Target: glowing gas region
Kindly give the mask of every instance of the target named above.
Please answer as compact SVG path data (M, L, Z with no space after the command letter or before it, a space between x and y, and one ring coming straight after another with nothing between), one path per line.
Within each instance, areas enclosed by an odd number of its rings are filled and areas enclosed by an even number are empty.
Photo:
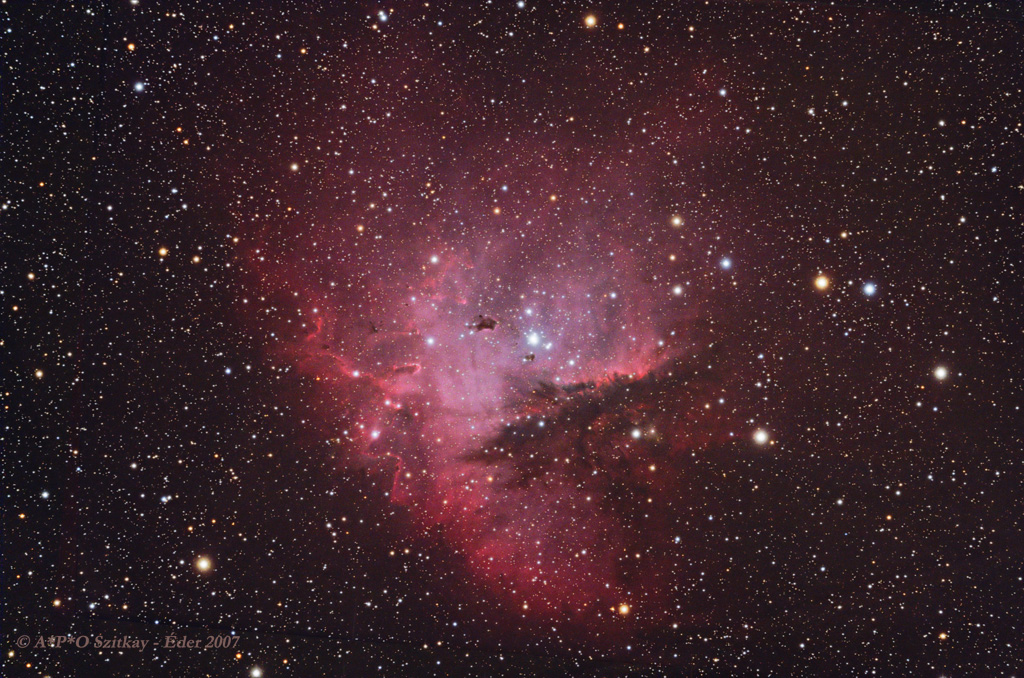
M567 206L553 190L533 191L524 181L526 197L505 208L478 203L469 189L452 190L457 202L445 214L470 214L457 227L426 215L413 228L381 218L375 227L357 224L359 237L372 244L377 235L402 242L387 259L366 259L361 269L320 263L313 273L292 260L265 269L263 279L294 287L308 311L307 332L283 350L320 383L324 419L337 425L336 440L349 464L387 467L394 475L391 499L406 506L419 524L439 527L455 553L506 603L530 615L554 616L590 623L642 614L651 623L664 616L681 573L658 553L663 546L680 544L671 527L685 496L685 477L696 456L734 439L737 410L706 405L726 391L729 375L706 364L715 344L695 284L679 271L689 257L687 247L653 266L649 251L680 237L680 220L666 217L662 235L627 226L635 209L650 198L633 194L597 209L585 202ZM692 541L685 546L713 561L715 553ZM317 246L330 235L316 231Z

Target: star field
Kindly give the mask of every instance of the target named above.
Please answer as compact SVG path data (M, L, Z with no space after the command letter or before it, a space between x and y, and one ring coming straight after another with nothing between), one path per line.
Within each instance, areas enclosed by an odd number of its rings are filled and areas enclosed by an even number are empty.
M1024 20L1014 3L536 3L164 2L2 5L5 66L3 221L4 423L6 675L429 676L1020 675L1022 644L1021 236L1024 214ZM21 646L16 639L79 635L152 639L148 647ZM226 647L162 646L165 635L225 638Z

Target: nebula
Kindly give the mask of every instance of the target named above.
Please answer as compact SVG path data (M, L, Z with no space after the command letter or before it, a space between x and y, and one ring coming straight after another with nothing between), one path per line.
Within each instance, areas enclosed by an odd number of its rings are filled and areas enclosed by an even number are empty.
M314 231L319 256L312 271L297 254L274 256L274 265L260 264L262 282L275 281L302 296L307 332L275 348L318 382L324 420L336 428L335 440L345 464L378 467L395 474L390 495L422 527L438 527L455 554L500 599L529 617L565 619L588 626L629 616L642 603L646 623L704 617L706 610L672 607L684 573L663 555L668 548L688 548L701 563L714 562L715 552L691 536L683 545L676 526L687 508L686 484L694 459L737 445L737 431L745 431L736 407L711 407L737 375L720 367L697 276L680 275L692 257L682 219L674 216L656 229L637 228L638 216L656 196L624 189L636 180L577 166L570 187L553 185L537 192L527 180L515 181L523 195L508 197L508 184L497 186L494 200L458 176L444 183L452 204L424 211L413 221L382 218L339 227L358 230L357 248L387 238L390 256L361 259L359 268L323 256L337 251L329 232ZM611 197L604 205L562 200L558 193L579 194L579 184ZM531 154L520 153L516 167L503 166L505 176L529 176ZM658 248L680 254L651 257Z

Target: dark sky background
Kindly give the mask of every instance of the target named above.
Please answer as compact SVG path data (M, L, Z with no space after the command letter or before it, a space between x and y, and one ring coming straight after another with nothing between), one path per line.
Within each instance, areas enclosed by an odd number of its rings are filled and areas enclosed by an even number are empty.
M1014 675L1022 660L1022 215L1024 203L1024 44L1015 3L567 3L165 2L122 0L2 5L2 283L5 669L4 676ZM234 648L152 648L169 633L196 638L232 633ZM90 635L91 647L18 647L18 638ZM95 648L96 635L150 639L144 650Z

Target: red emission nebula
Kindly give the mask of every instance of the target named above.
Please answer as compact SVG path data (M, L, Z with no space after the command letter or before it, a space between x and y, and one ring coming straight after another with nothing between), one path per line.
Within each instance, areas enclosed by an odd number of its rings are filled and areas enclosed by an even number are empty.
M700 238L679 216L651 216L659 208L634 155L605 151L600 168L589 161L552 166L551 157L572 157L570 148L519 148L513 157L497 157L485 146L467 151L465 162L424 177L417 187L407 177L379 203L336 212L315 203L276 239L261 232L248 258L263 290L297 314L279 324L275 354L316 384L316 406L343 463L394 475L389 494L421 528L437 528L462 566L502 604L527 619L556 620L589 628L594 637L613 637L641 626L669 623L705 624L711 608L688 597L707 569L725 560L703 537L698 522L709 520L700 503L695 471L709 456L753 454L751 419L727 398L743 367L721 368L707 260ZM352 177L343 173L337 181L342 191ZM710 276L730 275L714 264ZM636 226L661 218L658 228Z

